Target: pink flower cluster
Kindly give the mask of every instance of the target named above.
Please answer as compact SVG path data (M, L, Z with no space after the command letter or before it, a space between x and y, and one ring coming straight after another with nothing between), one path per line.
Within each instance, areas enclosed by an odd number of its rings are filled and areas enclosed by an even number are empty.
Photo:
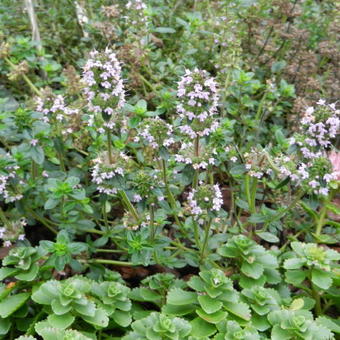
M3 241L3 246L5 247L9 247L13 244L12 243L17 241L18 240L24 240L25 238L25 233L24 228L27 224L27 223L26 219L22 218L18 220L7 221L9 222L6 226L0 227L0 237Z
M331 145L331 140L334 139L339 132L340 124L340 110L337 110L335 104L327 105L324 100L320 100L316 103L318 104L318 108L310 107L307 109L305 114L301 122L305 133L307 137L306 142L310 147L319 147L323 149Z
M196 69L192 71L188 70L187 69L184 75L178 83L177 97L179 98L179 102L177 106L177 111L182 120L182 124L180 127L180 131L191 138L207 136L212 132L216 130L218 126L217 120L213 119L218 112L217 109L219 97L215 80L204 70Z
M3 163L0 172L0 198L4 199L6 203L13 202L19 200L24 196L16 191L18 187L16 184L23 184L23 181L19 179L18 175L18 171L19 167L11 157L8 153L5 155L0 155L0 162Z
M38 97L36 100L36 108L37 112L44 114L42 120L46 123L51 123L55 121L59 122L65 126L65 129L61 131L63 135L69 134L73 132L72 128L68 124L71 116L79 113L79 110L67 106L65 102L65 98L61 95L56 95L49 93L44 97Z
M211 165L215 165L215 156L217 153L215 148L212 148L206 145L202 145L198 156L194 156L195 152L194 147L194 143L190 142L187 143L183 142L180 149L177 154L174 155L175 160L180 163L189 164L196 170L201 169L207 169Z
M84 92L88 105L89 111L94 114L102 114L107 125L110 129L114 126L114 122L109 122L114 115L118 116L118 111L125 105L125 92L123 82L121 75L121 66L114 52L107 48L104 52L92 51L83 69L83 81L85 84Z
M133 26L137 26L140 24L144 24L147 22L147 18L144 14L143 12L147 9L147 5L141 0L129 0L125 6L128 11L128 15L126 17L127 23L133 25Z
M215 185L204 185L200 186L196 189L193 189L188 195L188 202L190 209L191 213L196 216L199 224L203 224L204 222L203 215L207 215L210 212L217 212L221 209L223 202L222 192L217 184Z
M125 168L124 163L128 161L129 157L122 152L116 152L114 156L114 164L109 162L107 153L103 153L97 158L93 160L94 165L91 170L92 182L96 184L98 192L106 194L113 195L118 192L116 187L111 181L114 177L119 176L123 176L125 172L124 170Z
M163 146L168 147L176 142L173 137L173 127L160 118L156 117L157 118L152 118L144 120L144 121L138 135L134 139L135 143L136 142L144 141L148 145L149 145L154 149L158 149Z
M300 185L304 185L316 194L327 196L329 192L328 183L338 178L337 172L333 170L327 155L327 151L332 145L332 139L336 138L339 132L340 122L340 111L336 109L335 104L327 105L324 100L319 100L316 108L312 107L307 108L306 112L302 120L302 134L297 134L290 140L290 144L296 146L301 155L298 166L293 166L294 160L291 156L281 159L279 168L282 177L290 177L293 182Z

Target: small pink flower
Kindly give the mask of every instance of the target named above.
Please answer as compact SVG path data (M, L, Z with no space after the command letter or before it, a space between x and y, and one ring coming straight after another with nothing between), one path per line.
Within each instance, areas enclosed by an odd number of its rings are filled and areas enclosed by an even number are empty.
M8 241L4 241L3 246L6 247L10 247L12 245L11 241L7 240Z
M30 143L32 146L36 146L38 143L38 139L32 139L30 142Z
M339 181L340 179L340 152L334 151L332 151L329 155L328 157L331 163L332 163L333 169L333 174L335 179Z

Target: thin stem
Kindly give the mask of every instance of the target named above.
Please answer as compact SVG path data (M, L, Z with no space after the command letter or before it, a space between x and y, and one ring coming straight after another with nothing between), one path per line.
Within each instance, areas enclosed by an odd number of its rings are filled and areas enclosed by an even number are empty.
M199 230L198 223L196 222L194 222L194 235L196 246L200 251L201 247L199 236Z
M312 284L312 294L315 301L315 310L316 316L320 316L322 313L321 303L321 299L317 289L313 283Z
M197 136L194 143L194 155L197 159L199 156L199 136ZM197 189L198 184L199 170L200 169L196 169L195 172L193 180L193 188L196 189Z
M170 189L169 184L167 179L166 164L165 160L163 158L162 161L162 168L163 180L165 185L169 203L172 210L174 211L173 216L177 224L181 227L184 226L178 218L177 214L175 213L176 207L176 202L174 197Z
M139 216L137 212L132 204L129 199L125 191L124 190L120 190L120 192L119 192L122 199L123 203L128 210L133 216L135 219L138 224L139 222Z
M96 252L107 253L124 253L124 251L123 250L113 249L96 249L95 252L98 253Z
M156 227L154 223L154 205L153 202L150 206L150 219L151 235L151 242L153 242L155 238L156 232Z
M85 231L83 232L96 234L100 235L104 235L106 233L104 232L99 230L93 229L85 229L87 230L83 230Z
M327 206L327 202L331 201L333 197L334 192L332 191L329 196L327 200L328 201L324 201L324 204L320 212L319 218L316 226L315 237L318 238L320 237L322 230L323 226L325 225L325 221L327 214L328 209Z
M22 76L25 81L34 93L38 95L39 96L41 96L41 92L39 90L31 81L25 74L20 75ZM14 70L16 67L16 65L9 60L11 59L5 58L5 60Z
M254 191L253 188L251 190L250 184L251 180L251 176L247 175L246 174L245 181L245 191L249 208L251 213L255 213L256 211L255 203L255 199L253 191ZM256 195L256 191L255 189L255 193Z
M171 243L173 245L184 250L189 252L196 253L196 251L192 249L185 247L180 241L176 240L177 241L172 240Z
M109 128L106 129L107 134L107 138L108 152L109 160L110 164L113 164L113 162L112 147L111 132Z
M52 226L48 220L43 217L39 216L37 213L30 209L28 209L28 211L34 218L35 219L41 223L49 230L54 234L56 234L58 233L56 229Z
M109 229L108 218L106 210L106 200L105 200L102 208L102 212L104 220L105 227L108 229Z
M252 180L251 191L251 200L252 204L251 209L253 212L256 212L256 199L257 185L258 181L257 178L253 178Z
M324 222L326 215L327 211L327 207L325 206L323 206L321 210L318 222L316 226L315 236L318 238L321 234L322 230L323 225L324 227Z
M31 172L32 178L34 181L37 177L38 171L37 164L33 159L31 162Z
M93 263L108 264L120 266L137 266L131 262L127 262L114 260L104 259L91 259L89 260L79 260L80 262L87 263Z
M205 232L203 244L201 251L201 260L203 260L204 259L206 247L208 243L210 229L211 227L212 219L210 218L208 222L206 224L205 228Z

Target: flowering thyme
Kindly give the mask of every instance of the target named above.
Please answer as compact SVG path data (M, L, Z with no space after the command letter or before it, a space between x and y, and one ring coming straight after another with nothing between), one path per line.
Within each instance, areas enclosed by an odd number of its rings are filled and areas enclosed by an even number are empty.
M110 162L109 157L107 152L102 152L97 158L93 160L94 165L91 171L92 176L92 180L97 186L97 188L100 193L104 193L110 195L117 194L118 190L116 178L123 177L129 166L130 158L122 152L116 151L113 155L113 162Z
M83 74L83 81L85 85L84 92L87 102L89 111L93 114L101 114L105 122L103 125L111 129L116 125L117 118L120 118L119 111L125 103L125 92L123 82L121 75L121 66L114 52L107 48L104 52L92 51L84 67Z
M277 156L272 160L268 158L268 154L264 151L259 151L252 149L250 153L245 154L246 163L245 165L249 175L260 179L266 174L271 174L274 170L282 181L288 177L293 185L301 187L304 191L324 196L328 195L330 188L330 183L338 178L338 174L337 170L332 168L331 158L329 159L329 154L328 150L332 147L332 140L335 139L339 131L340 122L339 113L334 104L328 105L323 100L319 100L317 108L309 107L306 111L305 115L302 120L301 131L295 134L290 140L290 147L287 152Z
M16 163L14 159L8 154L4 155L0 153L0 199L3 199L7 203L13 202L21 199L23 196L20 192L20 187L23 183L19 176L19 171L20 167Z
M18 220L8 220L6 224L1 227L0 228L0 238L1 240L2 238L4 247L9 247L18 240L24 240L25 238L25 233L24 228L27 224L27 223L26 219L22 218Z
M136 142L143 141L146 145L150 145L154 149L158 149L162 147L168 147L174 143L175 141L172 135L173 133L173 127L160 118L156 117L157 118L153 118L145 119L142 123L139 132L138 136L135 137L134 141Z
M180 163L189 164L196 170L201 169L206 169L210 166L215 165L215 158L217 153L215 148L212 147L203 143L200 144L198 152L196 155L194 148L194 143L189 142L187 143L182 143L181 147L177 154L174 155L175 160Z
M128 25L133 28L140 27L140 28L146 25L147 23L147 17L145 14L145 10L147 9L147 5L141 0L129 0L125 6L126 9L128 14L125 18Z
M339 132L340 122L340 111L336 109L335 104L328 105L324 100L318 100L316 108L312 107L308 107L301 122L302 126L301 133L295 135L290 141L291 145L295 146L300 157L299 165L295 169L290 162L286 160L281 166L281 175L288 176L295 182L304 186L307 191L311 191L320 195L327 196L329 191L329 183L337 178L336 171L332 170L332 165L327 155L327 151L332 145L332 140L336 137Z
M218 128L218 123L215 117L217 113L217 109L219 97L215 80L204 70L195 69L194 71L186 70L185 74L178 83L177 97L179 98L179 102L177 106L177 110L182 120L180 128L181 133L187 135L192 139L199 137L207 136Z
M189 193L188 197L188 201L190 212L193 214L200 224L202 224L204 220L203 217L212 213L216 213L221 209L223 202L222 193L218 185L209 185L205 184L200 186L196 189L194 189Z
M50 89L45 89L47 90L42 91L42 96L36 99L36 110L43 115L42 121L46 123L55 124L58 126L58 130L64 135L69 134L73 132L72 121L75 116L79 114L79 110L66 105L64 96L58 95L54 95Z

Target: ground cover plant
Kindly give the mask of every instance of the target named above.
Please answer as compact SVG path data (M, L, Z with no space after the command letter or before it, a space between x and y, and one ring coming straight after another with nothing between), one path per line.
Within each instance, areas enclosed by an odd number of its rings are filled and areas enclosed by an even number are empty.
M143 0L116 1L106 0L28 0L17 2L2 0L0 6L0 221L0 338L11 340L71 340L139 339L158 340L305 339L309 340L336 339L339 333L339 193L340 169L339 136L340 114L336 97L338 90L337 2L329 0L223 0L219 1Z

